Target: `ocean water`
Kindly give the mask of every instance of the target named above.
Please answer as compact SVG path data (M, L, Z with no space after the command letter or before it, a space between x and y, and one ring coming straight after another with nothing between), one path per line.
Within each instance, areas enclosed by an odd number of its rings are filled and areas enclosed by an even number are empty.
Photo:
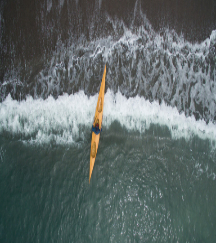
M19 0L14 5L13 1L2 1L0 5L1 41L0 100L0 242L179 242L215 242L216 209L216 94L216 29L215 22L216 10L214 1L187 2L183 1L109 1L30 1ZM105 63L107 68L103 121L103 129L91 181L88 180L91 136L91 129L102 75Z
M197 121L193 118L178 113L177 109L156 102L151 103L143 98L137 97L128 99L119 92L115 94L108 90L105 96L103 127L99 148L90 185L88 181L91 132L90 130L98 95L88 97L82 91L70 96L66 94L55 100L51 97L45 100L40 99L35 100L30 97L25 101L18 102L9 97L0 106L1 139L0 158L1 209L0 234L2 242L26 241L31 242L103 242L213 242L216 237L214 228L216 221L215 209L216 171L215 135L216 129L213 123L207 124L203 121Z

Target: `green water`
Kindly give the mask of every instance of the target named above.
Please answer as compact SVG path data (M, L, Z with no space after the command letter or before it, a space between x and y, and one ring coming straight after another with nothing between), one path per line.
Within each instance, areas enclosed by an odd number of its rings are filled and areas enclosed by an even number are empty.
M25 143L20 139L14 138L7 134L3 134L0 138L0 242L120 242L216 242L216 234L215 230L216 218L216 153L209 141L195 137L189 141L172 139L167 128L155 125L143 134L129 132L114 122L109 129L104 128L102 135L91 182L88 182L90 145L90 134L86 135L85 139L74 144L65 146L52 144L36 145Z

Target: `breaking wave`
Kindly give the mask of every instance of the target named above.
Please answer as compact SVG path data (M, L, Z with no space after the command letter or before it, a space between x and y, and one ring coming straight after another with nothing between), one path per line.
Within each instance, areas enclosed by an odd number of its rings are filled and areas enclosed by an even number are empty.
M56 100L51 96L46 99L34 99L30 96L24 101L17 101L8 96L5 101L0 104L0 133L6 132L18 137L22 141L30 143L45 144L52 142L59 144L71 144L86 140L89 136L97 101L97 95L88 97L82 90L72 95L65 94L60 96ZM118 91L115 95L113 91L108 90L105 97L103 120L103 127L108 130L113 122L118 121L121 126L129 131L137 131L142 135L150 128L151 124L156 124L168 127L172 138L175 139L184 138L188 140L196 136L202 139L208 139L213 144L215 144L216 132L216 127L211 121L207 125L204 120L196 121L195 117L187 117L182 113L180 115L177 109L166 105L164 102L160 104L156 101L151 103L140 96L132 97L128 99Z

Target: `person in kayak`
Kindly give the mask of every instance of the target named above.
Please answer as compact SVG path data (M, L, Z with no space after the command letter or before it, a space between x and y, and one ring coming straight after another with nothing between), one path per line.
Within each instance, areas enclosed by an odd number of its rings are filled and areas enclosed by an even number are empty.
M103 128L99 129L99 125L98 122L95 124L95 128L92 124L92 132L94 132L97 136L101 131L102 133L102 129Z

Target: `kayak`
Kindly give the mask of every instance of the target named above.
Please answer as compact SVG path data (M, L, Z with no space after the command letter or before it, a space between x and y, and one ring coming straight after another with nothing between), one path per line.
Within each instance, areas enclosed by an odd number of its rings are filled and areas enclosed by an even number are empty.
M105 84L106 68L106 64L104 70L104 71L100 88L97 104L95 114L93 125L94 128L97 125L95 124L99 124L99 129L101 132L102 126L103 111L104 99ZM96 134L93 130L92 132L91 148L90 155L90 162L89 181L90 184L90 181L94 165L97 153L99 142L100 137L100 133L98 134Z

